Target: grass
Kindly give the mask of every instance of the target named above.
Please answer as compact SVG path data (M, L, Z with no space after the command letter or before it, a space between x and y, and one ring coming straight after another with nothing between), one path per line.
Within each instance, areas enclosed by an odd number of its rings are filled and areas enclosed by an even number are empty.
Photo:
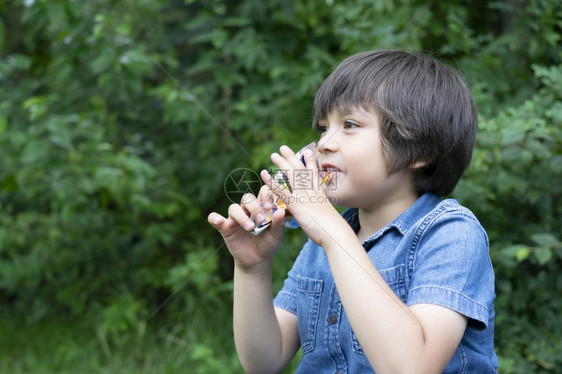
M0 316L0 373L18 374L117 373L121 374L210 373L214 372L227 373L243 373L236 359L232 345L221 341L223 337L216 337L213 343L226 348L218 353L209 344L208 339L189 340L190 334L187 328L175 328L169 329L162 327L139 325L137 331L132 331L113 337L103 333L99 327L93 322L93 318L87 319L50 318L39 321L28 321L25 316L9 314L4 311Z
M231 330L211 331L202 334L201 329L179 324L170 328L142 323L138 325L136 331L128 331L117 336L104 333L92 318L49 318L38 321L30 321L26 316L8 312L4 309L0 314L0 374L160 374L176 374L181 373L206 374L210 373L233 374L244 373L235 355ZM283 373L293 373L296 367L296 359Z

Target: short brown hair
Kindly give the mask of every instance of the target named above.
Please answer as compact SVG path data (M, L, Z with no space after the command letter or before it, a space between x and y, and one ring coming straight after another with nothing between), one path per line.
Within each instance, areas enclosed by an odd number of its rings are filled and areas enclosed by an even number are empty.
M414 182L419 193L432 192L442 197L451 193L471 160L478 120L477 110L469 88L459 73L432 57L398 50L380 50L356 54L346 59L330 74L317 91L314 104L315 114L313 124L314 128L333 111L348 112L354 108L373 110L380 116L383 147L390 174L401 170L418 161L425 161L425 166L418 169Z

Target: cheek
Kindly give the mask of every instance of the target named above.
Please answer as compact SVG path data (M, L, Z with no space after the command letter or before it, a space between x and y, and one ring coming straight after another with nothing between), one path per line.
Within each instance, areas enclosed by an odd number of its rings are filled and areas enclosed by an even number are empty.
M376 155L371 154L371 158L361 163L359 168L357 168L353 178L353 182L358 186L369 189L373 185L385 180L387 177L387 170L386 163L382 156Z

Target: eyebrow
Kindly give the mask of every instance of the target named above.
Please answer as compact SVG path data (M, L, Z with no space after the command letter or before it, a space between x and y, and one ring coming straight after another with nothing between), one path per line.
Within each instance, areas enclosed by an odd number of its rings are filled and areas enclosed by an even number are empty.
M337 110L334 111L338 114L338 116L345 118L346 117L352 117L358 113L361 109L360 107L351 106L344 108L344 110L343 111Z
M357 108L352 110L346 109L342 111L337 109L333 109L330 113L335 113L338 117L342 118L351 117L357 112L361 109ZM328 119L329 115L328 116L318 119L316 122L317 125L324 124L328 123Z

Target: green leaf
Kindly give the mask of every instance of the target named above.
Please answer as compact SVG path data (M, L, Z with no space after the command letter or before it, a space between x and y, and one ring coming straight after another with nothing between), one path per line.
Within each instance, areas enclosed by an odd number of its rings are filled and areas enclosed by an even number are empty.
M526 247L525 248L521 248L517 251L516 256L517 261L520 262L521 262L528 258L530 253L530 248Z
M47 158L49 151L51 145L47 142L42 140L36 139L31 139L27 144L24 150L23 156L22 160L26 163L33 163Z
M551 157L551 153L549 149L547 148L543 142L537 139L529 139L526 143L526 145L527 149L533 153L533 155L543 158L549 158Z
M558 239L552 234L550 233L535 233L530 237L533 242L540 246L553 246L559 243Z
M32 59L27 56L18 54L14 55L11 55L8 59L8 63L13 66L14 69L19 70L27 70L31 67L32 63Z
M6 116L2 115L0 115L0 136L6 131L7 127L7 121Z
M514 161L518 160L521 156L522 152L522 149L518 146L510 146L503 148L501 152L501 156L502 160L507 161Z
M47 124L47 128L49 129L50 133L50 139L52 143L63 148L67 150L71 150L73 148L71 131L68 126L68 123L60 121L59 119L55 119Z
M502 251L502 253L510 257L516 258L515 259L519 262L521 262L528 258L531 252L529 247L525 245L519 244L515 244L504 248Z
M540 265L544 265L548 262L549 262L552 257L552 250L549 248L543 247L539 247L534 251L534 255L537 259Z
M520 143L524 138L524 132L520 131L508 130L503 136L501 141L501 145L505 146Z
M18 187L18 183L16 178L15 175L11 174L3 178L5 179L1 181L0 186L0 190L11 192L17 191Z
M554 157L550 160L550 163L549 168L552 172L553 173L558 174L562 174L562 155L558 155Z
M141 50L129 50L122 55L119 60L121 64L128 66L137 73L141 74L149 72L152 66L152 62L149 56Z

